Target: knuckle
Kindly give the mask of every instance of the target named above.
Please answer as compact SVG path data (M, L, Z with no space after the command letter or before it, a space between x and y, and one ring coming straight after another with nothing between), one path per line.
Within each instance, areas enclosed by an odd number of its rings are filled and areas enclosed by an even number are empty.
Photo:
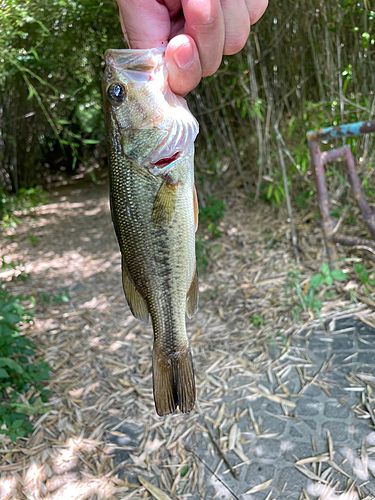
M197 16L190 26L193 31L201 34L205 34L210 33L218 28L219 22L219 17L215 15L205 16Z

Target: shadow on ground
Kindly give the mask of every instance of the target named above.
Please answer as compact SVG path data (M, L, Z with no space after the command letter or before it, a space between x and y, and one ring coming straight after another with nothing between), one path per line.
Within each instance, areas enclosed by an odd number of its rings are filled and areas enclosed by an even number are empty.
M240 195L228 200L228 210L220 240L207 242L210 259L208 270L200 279L200 310L187 325L193 352L197 379L198 407L189 415L176 414L160 419L155 413L152 396L151 364L152 328L132 318L123 296L120 275L120 257L110 218L106 181L95 185L79 184L57 189L48 204L23 217L23 224L1 241L7 259L22 263L31 277L24 283L16 280L7 284L12 293L56 295L67 290L70 301L48 305L37 299L34 324L27 332L53 369L48 412L33 421L36 429L30 439L18 441L16 447L0 436L0 498L93 499L163 498L157 487L171 498L189 499L238 498L245 500L350 499L375 497L375 441L373 408L375 336L371 311L344 300L323 305L324 326L293 319L285 284L290 266L295 266L293 254L285 234L287 227L285 214L272 212L266 205L249 206Z

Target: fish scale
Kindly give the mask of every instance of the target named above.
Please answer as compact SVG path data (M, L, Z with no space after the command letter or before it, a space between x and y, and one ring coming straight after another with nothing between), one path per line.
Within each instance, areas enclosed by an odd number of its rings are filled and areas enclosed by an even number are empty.
M197 308L198 290L195 255L195 232L197 217L197 208L194 184L194 151L193 142L198 131L196 121L188 111L183 99L173 95L166 85L167 74L164 65L164 52L158 48L147 51L110 50L105 53L106 67L103 79L104 104L107 138L109 150L110 196L112 217L122 256L124 292L133 314L144 321L151 317L154 334L153 365L153 385L156 410L159 415L171 414L178 406L182 412L188 412L193 408L195 400L195 385L192 361L186 330L185 315L191 317ZM169 158L158 158L165 149L171 153ZM165 142L165 130L175 131ZM142 118L131 114L142 108ZM135 79L135 66L139 73ZM139 98L139 106L134 105Z

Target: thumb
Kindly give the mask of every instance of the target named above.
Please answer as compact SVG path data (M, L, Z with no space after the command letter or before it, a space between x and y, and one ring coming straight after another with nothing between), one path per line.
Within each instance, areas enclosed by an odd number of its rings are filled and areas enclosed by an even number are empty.
M198 50L194 41L190 36L182 34L176 36L170 41L166 50L165 58L169 77L169 84L172 91L183 96L197 86L202 76L202 72Z

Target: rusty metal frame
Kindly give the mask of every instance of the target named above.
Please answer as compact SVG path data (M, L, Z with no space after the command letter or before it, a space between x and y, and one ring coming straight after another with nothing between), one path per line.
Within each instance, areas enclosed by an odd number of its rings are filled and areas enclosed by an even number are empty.
M336 243L346 246L354 246L363 245L375 250L375 241L349 236L340 235L336 233L336 220L330 214L328 195L324 172L324 164L344 157L349 177L349 181L353 194L354 198L362 212L363 218L369 229L371 235L375 240L375 211L371 210L361 189L359 178L357 173L353 154L349 145L323 152L321 151L320 142L345 137L354 137L370 133L375 133L375 121L361 122L326 128L314 131L308 131L307 137L314 170L317 193L322 220L322 228L329 261L331 262L338 259Z

